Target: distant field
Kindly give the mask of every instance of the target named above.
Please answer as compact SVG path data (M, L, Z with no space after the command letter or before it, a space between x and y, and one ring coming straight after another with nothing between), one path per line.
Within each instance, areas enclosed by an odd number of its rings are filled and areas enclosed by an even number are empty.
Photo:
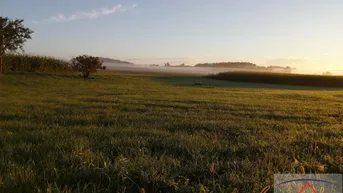
M189 66L185 67L171 66L172 67L156 66L152 66L136 65L132 66L119 64L108 63L104 63L107 67L108 72L109 71L114 71L118 72L118 71L122 72L139 73L161 74L161 73L165 74L196 75L202 75L202 76L219 73L221 72L234 71L240 70L243 71L255 71L251 69L235 68L215 67L217 68L203 67L193 67Z
M292 85L308 86L321 87L334 87L343 88L343 76L329 76L315 75L293 74L270 73L260 72L222 72L217 74L208 76L211 78L219 80L236 81L240 82L261 83L271 84Z
M152 74L100 73L93 79L83 80L72 74L10 73L6 73L0 81L0 192L138 192L144 187L146 193L161 192L200 192L204 189L214 192L231 193L236 187L242 193L259 192L266 186L273 184L273 173L299 173L306 172L329 173L343 173L343 167L343 90L332 88L299 87L233 82L189 76L161 76ZM214 168L210 169L212 163Z

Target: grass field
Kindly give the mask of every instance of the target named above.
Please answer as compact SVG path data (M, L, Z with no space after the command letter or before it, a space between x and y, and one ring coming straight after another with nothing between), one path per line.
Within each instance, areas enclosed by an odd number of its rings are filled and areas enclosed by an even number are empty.
M266 186L273 184L273 173L301 173L305 172L328 173L343 173L343 90L318 88L238 83L195 77L167 76L131 74L99 74L94 79L84 80L72 74L6 73L0 81L0 192L139 192L142 187L146 193L161 192L206 192L232 192L236 188L242 193L259 192ZM203 82L206 86L194 86L195 82Z

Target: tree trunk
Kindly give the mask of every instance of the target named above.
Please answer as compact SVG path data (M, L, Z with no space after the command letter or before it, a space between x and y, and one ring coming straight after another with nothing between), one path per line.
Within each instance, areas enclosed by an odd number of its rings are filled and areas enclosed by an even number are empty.
M3 71L3 56L5 52L6 51L2 49L6 49L3 47L4 36L2 35L0 35L0 78L2 77Z
M2 77L3 69L3 55L0 55L0 79Z
M83 71L83 75L84 79L88 79L90 72L88 71L84 72Z
M3 69L3 58L4 52L3 47L2 43L3 45L3 35L0 35L0 79L2 77Z

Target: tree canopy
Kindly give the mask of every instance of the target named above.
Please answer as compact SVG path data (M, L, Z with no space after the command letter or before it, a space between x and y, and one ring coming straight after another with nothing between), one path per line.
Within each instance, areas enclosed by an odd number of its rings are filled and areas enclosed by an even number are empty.
M106 69L106 66L102 66L103 61L100 61L99 57L95 57L87 55L81 55L76 57L71 60L71 64L74 69L82 73L82 74L85 79L88 78L91 72L96 72L97 69Z
M24 51L23 49L24 43L28 40L26 39L31 39L31 35L33 32L30 28L25 28L23 24L24 20L22 19L18 19L12 20L7 17L1 17L0 15L0 76L2 75L3 63L3 55L7 52L5 51L9 51L13 52L19 50Z

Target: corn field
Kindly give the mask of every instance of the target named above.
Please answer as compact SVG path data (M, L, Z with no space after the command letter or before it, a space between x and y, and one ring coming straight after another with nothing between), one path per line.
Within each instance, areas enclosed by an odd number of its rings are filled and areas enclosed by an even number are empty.
M314 75L296 74L277 73L263 72L223 72L218 74L207 76L211 78L219 80L235 81L239 82L262 83L268 84L291 85L306 86L323 87L330 87L343 88L343 76Z
M69 62L65 60L59 59L52 57L34 55L20 54L6 54L3 59L4 65L4 71L17 71L38 72L61 72L72 71L71 67Z

